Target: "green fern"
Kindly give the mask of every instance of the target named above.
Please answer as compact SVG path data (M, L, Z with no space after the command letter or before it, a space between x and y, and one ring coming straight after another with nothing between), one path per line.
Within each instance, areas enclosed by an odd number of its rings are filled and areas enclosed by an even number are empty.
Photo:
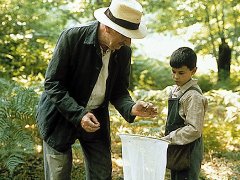
M19 164L23 164L24 162L23 160L24 158L25 157L20 154L11 154L7 159L7 161L5 163L10 172L10 176L13 176L13 173L15 169Z
M34 152L34 145L36 140L37 134L35 129L27 128L26 124L30 126L35 124L35 108L38 101L38 95L31 89L21 87L15 83L2 79L0 79L0 126L0 162L3 162L3 164L9 171L11 176L12 176L16 167L24 162L26 155Z

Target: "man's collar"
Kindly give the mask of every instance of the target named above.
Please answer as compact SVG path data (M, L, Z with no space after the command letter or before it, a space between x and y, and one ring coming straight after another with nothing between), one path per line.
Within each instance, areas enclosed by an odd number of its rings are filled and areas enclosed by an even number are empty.
M98 34L99 22L97 21L93 21L88 24L89 26L89 28L86 33L86 37L84 43L85 44L93 44L95 46L99 46L98 41Z

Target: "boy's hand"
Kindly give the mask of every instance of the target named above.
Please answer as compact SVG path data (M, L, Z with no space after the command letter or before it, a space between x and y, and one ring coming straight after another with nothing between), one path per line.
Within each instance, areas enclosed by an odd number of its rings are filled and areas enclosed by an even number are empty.
M135 116L148 117L152 117L152 118L157 116L158 112L158 111L157 107L152 104L152 103L141 101L137 101L135 105L132 108L131 114Z

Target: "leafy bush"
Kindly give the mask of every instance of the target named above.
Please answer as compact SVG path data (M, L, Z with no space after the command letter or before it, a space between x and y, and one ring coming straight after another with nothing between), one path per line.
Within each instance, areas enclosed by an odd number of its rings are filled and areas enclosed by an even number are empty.
M9 171L11 177L15 169L18 165L24 163L24 158L26 154L33 153L37 134L35 130L35 107L38 101L37 94L31 89L23 88L12 82L0 78L0 143L0 160L3 164Z
M197 74L196 79L198 79L198 83L201 88L203 92L206 92L212 89L213 89L214 85L216 84L217 78L215 73L214 75L213 71L210 75L208 74L204 74L198 75Z
M167 64L158 60L152 59L146 59L139 57L138 57L133 61L132 70L131 90L137 89L154 90L161 90L165 88L173 83L171 76L171 72L170 69Z
M213 90L206 93L205 94L209 101L208 113L207 111L206 116L204 131L205 148L207 153L224 153L227 151L239 151L239 143L240 145L239 135L240 119L239 115L240 111L239 112L240 106L240 93L224 90Z

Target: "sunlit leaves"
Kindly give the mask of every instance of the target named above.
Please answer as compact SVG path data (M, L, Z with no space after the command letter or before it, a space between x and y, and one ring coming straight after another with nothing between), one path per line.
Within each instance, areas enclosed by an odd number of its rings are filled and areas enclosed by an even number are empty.
M151 15L148 22L149 23L149 27L161 33L164 31L171 31L175 32L179 29L190 27L195 24L198 23L202 25L202 29L196 29L190 41L196 46L196 51L205 54L213 54L217 58L218 47L220 43L221 39L219 38L224 37L229 44L233 51L233 61L239 61L239 55L238 51L240 44L238 38L240 35L240 28L239 24L240 20L240 13L239 2L232 0L228 1L204 0L198 1L200 0L181 0L173 1L167 0L161 1L149 0L145 0L144 3L149 5L148 7L145 7ZM149 4L155 4L152 6Z
M149 89L147 90L154 89L164 89L164 88L172 83L171 73L169 68L167 65L160 61L152 59L146 59L142 57L137 57L133 62L132 66L132 70L131 89L139 88L140 89ZM166 82L164 83L161 82Z
M206 147L207 151L212 150L222 152L226 151L226 148L230 148L232 150L239 150L237 146L240 142L239 131L240 133L240 119L239 115L240 111L240 93L235 93L231 91L221 90L214 90L208 92L205 94L209 101L209 105L208 110L206 115L204 137L205 135Z
M18 76L21 74L29 75L30 74L36 74L40 72L44 74L49 56L50 50L52 49L52 45L47 47L46 44L52 44L56 42L57 37L62 29L63 29L67 20L63 15L62 12L57 10L57 8L66 3L63 1L48 1L44 2L39 0L37 1L23 0L13 0L11 1L3 0L0 5L0 20L1 24L0 29L0 68L1 76Z

